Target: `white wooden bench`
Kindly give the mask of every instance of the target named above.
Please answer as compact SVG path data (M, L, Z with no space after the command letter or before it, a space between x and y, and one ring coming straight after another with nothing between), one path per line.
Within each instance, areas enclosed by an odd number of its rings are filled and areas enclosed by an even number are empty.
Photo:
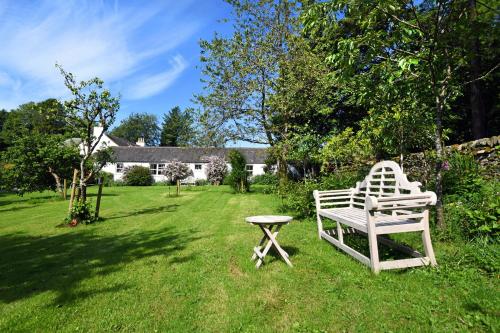
M371 268L373 272L377 273L381 270L402 268L429 265L435 266L436 262L431 242L429 227L429 213L428 206L436 204L436 194L430 191L425 192L421 191L419 182L409 182L397 163L390 161L383 161L374 165L365 179L357 183L355 188L342 190L322 191L314 190L314 195L316 206L319 237L324 239L336 246ZM410 248L398 244L387 238L379 235L406 232L421 232L425 256ZM342 225L359 233L368 235L370 259L344 243ZM410 254L414 258L385 261L379 261L378 242ZM323 229L322 217L336 221L336 231ZM337 238L332 237L337 233Z

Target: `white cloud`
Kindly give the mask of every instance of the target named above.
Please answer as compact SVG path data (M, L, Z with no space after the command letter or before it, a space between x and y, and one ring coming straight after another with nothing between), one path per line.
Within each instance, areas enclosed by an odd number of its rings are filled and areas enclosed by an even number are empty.
M140 99L150 97L170 87L179 76L187 67L187 61L180 55L176 55L170 62L171 67L165 71L151 76L140 78L126 91L126 96L130 99Z
M177 78L187 65L181 56L174 56L171 69L144 79L142 71L151 71L151 65L160 57L164 58L198 30L199 25L196 21L182 19L182 14L187 8L189 1L172 1L155 3L155 7L148 6L151 2L138 3L138 7L123 6L118 2L113 3L92 1L46 1L37 2L1 2L0 11L0 39L2 43L2 52L0 52L0 108L5 107L11 108L28 101L52 97L65 97L66 93L61 77L54 65L57 61L67 70L74 73L79 80L98 76L111 86L134 81L137 75L147 88L122 88L134 92L134 98L148 97L165 89ZM158 82L164 78L168 82Z

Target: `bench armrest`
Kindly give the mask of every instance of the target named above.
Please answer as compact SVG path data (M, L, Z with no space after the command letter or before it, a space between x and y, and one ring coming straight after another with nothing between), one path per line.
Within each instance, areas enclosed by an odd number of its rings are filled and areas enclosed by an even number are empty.
M395 210L413 208L418 208L425 207L431 205L435 205L437 198L435 193L431 191L415 194L404 194L396 195L388 197L381 197L367 196L365 202L365 208L370 211L373 210Z

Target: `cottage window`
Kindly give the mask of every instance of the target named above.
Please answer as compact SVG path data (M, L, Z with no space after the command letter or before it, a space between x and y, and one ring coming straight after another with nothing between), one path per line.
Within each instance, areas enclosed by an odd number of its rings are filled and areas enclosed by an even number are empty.
M202 165L200 164L195 164L195 170L202 170Z
M116 173L122 173L124 168L124 167L123 163L117 163L116 166Z
M156 175L157 173L157 166L159 165L155 164L150 164L150 174L152 175Z
M158 164L158 173L156 174L160 175L163 175L165 168L165 164Z
M251 176L253 175L253 165L246 165L246 170L248 175Z

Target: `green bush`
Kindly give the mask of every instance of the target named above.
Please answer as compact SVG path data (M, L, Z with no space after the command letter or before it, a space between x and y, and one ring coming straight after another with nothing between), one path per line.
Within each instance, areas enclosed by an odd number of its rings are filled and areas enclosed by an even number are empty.
M248 181L248 174L246 170L246 161L244 156L240 152L236 150L232 150L229 154L229 158L231 166L231 171L227 178L227 181L229 184L236 192L241 193L248 192L250 189L250 185Z
M98 178L100 177L104 187L110 187L114 185L114 177L112 173L102 171L98 173Z
M196 179L195 181L195 185L198 186L204 186L209 184L208 180L204 179Z
M154 181L152 176L151 176L149 168L140 166L133 166L125 169L124 174L123 180L127 186L148 186L152 185Z
M313 190L331 190L351 188L356 186L356 182L362 180L365 175L360 171L338 171L324 176L318 180L308 180L301 182L290 182L278 189L279 193L282 197L282 205L284 210L290 210L295 212L300 217L312 217L315 213L315 204L313 194Z
M73 223L74 220L76 220L77 224L83 223L86 224L90 224L96 221L93 207L90 201L84 202L79 201L75 201L68 217L66 220L69 223Z
M261 175L257 175L251 178L251 182L252 184L261 185L268 185L277 186L279 182L277 175L270 173L266 173Z
M500 183L497 181L486 181L480 178L474 179L474 184L468 184L469 188L474 187L474 190L467 192L459 190L459 194L448 195L444 197L445 207L445 214L449 233L453 235L459 235L465 239L484 238L489 241L494 241L500 234Z

